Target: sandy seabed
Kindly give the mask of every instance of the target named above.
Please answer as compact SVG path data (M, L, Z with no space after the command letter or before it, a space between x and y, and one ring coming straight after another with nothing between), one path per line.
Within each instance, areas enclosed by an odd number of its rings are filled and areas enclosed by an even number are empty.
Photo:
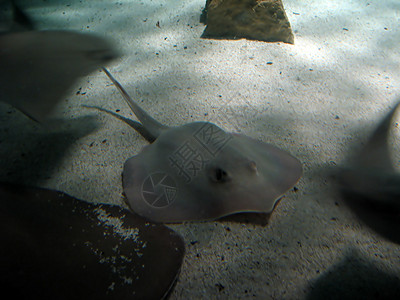
M336 166L344 166L363 144L379 121L400 97L400 2L393 0L368 1L360 0L285 0L284 5L295 36L295 45L241 40L209 40L200 38L205 26L198 21L206 0L141 0L44 1L30 0L26 11L42 29L66 29L94 33L113 40L124 55L107 67L147 112L166 125L178 125L207 119L228 131L239 132L287 150L303 163L304 174L294 190L289 191L274 212L267 227L253 222L236 222L224 221L178 224L169 226L186 238L186 254L179 279L171 295L171 299L234 299L238 298L275 299L318 299L322 298L377 299L400 294L400 246L387 241L374 233L353 216L335 190L329 171ZM85 108L81 104L98 106L134 118L128 107L104 74L99 71L81 79L59 106L49 127L37 126L21 114L3 104L0 122L2 137L2 157L7 153L8 160L3 162L2 179L37 185L63 191L75 197L89 201L122 204L121 170L126 159L138 153L147 142L126 124L111 116L93 109ZM400 155L394 151L393 160L398 168ZM393 125L393 136L400 136L399 128ZM393 149L399 149L399 143L393 140Z

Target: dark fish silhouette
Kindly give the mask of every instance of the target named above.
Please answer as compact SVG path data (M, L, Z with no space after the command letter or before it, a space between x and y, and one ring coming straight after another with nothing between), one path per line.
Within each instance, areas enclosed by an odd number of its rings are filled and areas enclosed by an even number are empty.
M33 119L41 122L51 112L58 102L62 100L64 94L80 76L84 76L106 64L119 55L110 43L102 38L89 34L85 34L66 31L43 31L29 30L34 27L29 19L18 7L14 5L14 21L10 26L9 31L0 34L0 101L8 103L15 107Z
M165 226L152 223L119 207L102 204L93 204L78 200L57 191L0 183L0 217L1 221L0 232L2 239L0 250L0 287L3 293L19 299L162 299L172 287L179 273L184 253L184 243L180 236Z
M390 127L393 123L393 117L400 104L399 102L383 120L379 125L355 160L351 168L343 169L338 175L341 186L340 188L347 203L354 213L370 227L384 237L396 243L400 244L400 174L395 171L391 161L387 143Z

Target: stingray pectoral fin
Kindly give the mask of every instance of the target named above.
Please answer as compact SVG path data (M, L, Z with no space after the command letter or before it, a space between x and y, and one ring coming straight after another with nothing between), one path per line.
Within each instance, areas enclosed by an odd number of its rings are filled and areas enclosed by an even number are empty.
M204 203L211 198L202 198L201 194L205 189L198 191L195 186L191 183L186 182L181 176L173 172L169 166L168 156L160 152L152 144L143 149L139 154L127 160L124 165L122 180L124 192L130 207L134 212L155 222L176 222L202 220L215 218L214 209L218 204L217 202L212 206L204 208Z
M241 134L233 134L234 138L231 142L231 146L248 159L247 168L241 168L236 170L235 175L237 178L231 188L222 194L223 201L226 211L225 215L238 212L263 212L267 213L272 211L276 203L283 195L286 192L295 185L302 175L302 166L299 160L287 152L274 146ZM239 163L233 162L234 166Z
M388 145L388 139L390 132L390 127L394 124L393 120L396 112L400 104L399 101L382 120L369 139L365 145L362 150L358 155L354 163L356 165L364 167L375 168L381 170L390 171L388 170L394 171L393 165L390 157L390 153Z
M132 157L125 162L122 174L122 183L125 195L128 201L130 208L136 213L155 221L160 221L160 218L153 215L158 212L156 211L157 207L161 207L165 206L161 202L164 200L159 198L157 187L157 181L158 179L157 174L152 174L149 170L147 162L148 160L145 153L147 149L143 149L141 153Z
M0 249L0 264L1 268L0 279L2 291L20 299L164 299L176 280L182 263L185 245L181 237L170 229L160 224L149 224L146 220L122 208L106 204L97 204L81 201L59 191L28 187L6 183L0 183L0 218L1 222L0 231L2 242Z
M366 224L375 231L384 237L396 243L400 244L400 175L395 171L390 158L390 153L388 145L388 137L390 133L390 128L393 124L394 115L400 104L399 101L394 107L379 124L353 163L350 167L340 169L336 175L339 183L339 188L346 203L357 216Z
M268 155L270 160L270 164L262 159L260 159L262 164L258 164L258 168L260 173L268 174L271 173L270 179L274 187L274 189L279 196L278 197L282 196L282 195L296 184L302 175L302 164L298 159L287 152L269 144L264 144L264 157ZM272 174L270 168L275 170Z
M118 56L117 51L104 39L92 35L63 31L26 31L0 35L0 100L14 106L32 118L41 121L48 115L62 98L63 94L68 90L78 77L83 76L97 69Z

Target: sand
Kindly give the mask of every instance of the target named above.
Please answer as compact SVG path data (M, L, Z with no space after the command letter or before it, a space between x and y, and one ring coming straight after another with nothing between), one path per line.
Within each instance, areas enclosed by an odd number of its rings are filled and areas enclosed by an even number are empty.
M303 163L304 175L296 186L299 190L287 192L265 227L251 222L234 222L224 221L177 224L169 226L185 237L187 252L179 279L170 299L235 299L239 298L272 299L317 299L324 293L336 299L343 292L353 299L355 295L365 299L400 293L400 246L385 240L371 231L351 214L336 191L333 180L328 176L332 167L345 165L366 140L378 122L400 97L400 3L394 0L368 1L361 0L283 1L295 35L295 45L241 40L209 40L200 38L205 26L198 21L206 0L141 0L43 1L27 1L26 12L32 16L40 29L67 29L96 34L113 40L124 55L107 67L142 107L162 123L169 125L178 125L201 120L211 121L228 131L239 132L287 150ZM122 204L121 170L125 160L139 152L147 143L140 135L116 118L94 109L84 108L82 104L98 106L134 118L129 108L104 74L98 71L80 80L66 96L46 126L38 125L5 104L1 104L0 127L2 164L1 179L60 190L85 201ZM400 155L393 153L394 163L398 167ZM398 127L393 126L394 136L400 135Z

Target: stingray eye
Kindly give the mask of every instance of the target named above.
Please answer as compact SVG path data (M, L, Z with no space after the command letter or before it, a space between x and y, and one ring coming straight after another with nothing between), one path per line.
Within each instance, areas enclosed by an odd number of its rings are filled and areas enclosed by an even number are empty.
M219 183L223 183L229 181L230 179L230 177L226 171L218 167L214 167L209 169L209 177L211 181Z
M258 171L256 163L254 161L250 161L248 164L248 166L251 172L257 175L258 175Z

